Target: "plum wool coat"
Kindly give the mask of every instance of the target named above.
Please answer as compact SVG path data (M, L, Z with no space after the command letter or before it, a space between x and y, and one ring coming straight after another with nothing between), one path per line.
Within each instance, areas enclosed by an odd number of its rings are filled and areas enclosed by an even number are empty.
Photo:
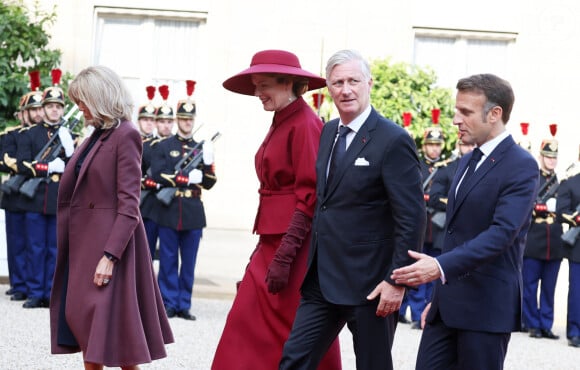
M109 367L132 365L149 362L166 356L165 345L174 341L155 277L139 207L142 145L140 135L131 122L123 121L115 128L103 132L85 158L77 178L74 170L80 155L90 142L89 138L77 149L67 165L60 184L57 209L57 237L58 253L50 303L51 351L56 354L83 351L85 361L103 364ZM99 287L92 283L96 267L106 251L119 259L114 266L111 281L107 286ZM58 333L68 326L79 346L64 346L58 342ZM66 300L64 315L67 320L62 320L61 305Z

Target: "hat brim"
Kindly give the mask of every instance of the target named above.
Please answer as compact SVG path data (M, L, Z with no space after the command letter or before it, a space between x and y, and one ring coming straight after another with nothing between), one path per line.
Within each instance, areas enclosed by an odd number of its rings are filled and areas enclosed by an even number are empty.
M275 64L259 64L246 69L223 82L223 87L233 92L253 96L255 91L255 87L251 80L251 74L280 74L304 77L308 78L308 91L326 87L326 79L299 68Z

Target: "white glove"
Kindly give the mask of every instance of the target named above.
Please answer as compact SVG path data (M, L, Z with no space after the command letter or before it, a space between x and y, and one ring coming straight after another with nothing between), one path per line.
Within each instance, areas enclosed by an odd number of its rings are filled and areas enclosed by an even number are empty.
M68 129L64 127L61 126L58 131L58 134L62 145L65 151L66 158L71 157L74 151L74 142L70 133Z
M48 163L48 172L49 174L54 173L63 173L65 168L65 164L63 160L58 157L52 161Z
M554 197L550 198L546 201L547 211L550 212L555 212L556 210L556 198L552 198Z
M204 173L200 170L198 169L194 169L189 173L188 177L189 177L188 183L191 184L198 184L202 182L203 174Z
M213 143L210 141L205 141L202 147L203 153L203 161L205 165L210 165L214 163L214 154Z

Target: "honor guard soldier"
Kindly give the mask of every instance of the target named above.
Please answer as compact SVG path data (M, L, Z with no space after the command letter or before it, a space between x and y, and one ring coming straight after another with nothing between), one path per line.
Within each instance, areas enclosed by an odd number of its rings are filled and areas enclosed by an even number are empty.
M58 86L62 72L58 69L52 71L53 86L46 88L42 96L42 107L45 117L43 122L33 126L22 135L19 141L17 158L18 172L28 178L19 189L24 196L23 207L25 211L25 220L27 240L28 298L23 307L28 308L47 307L49 300L55 264L56 250L56 203L60 176L64 170L66 160L74 153L74 141L68 129L61 126L65 102L62 89ZM47 144L52 138L52 145L47 148ZM60 151L55 150L59 145L63 145Z
M177 134L159 142L153 147L151 167L154 180L162 186L159 192L168 191L171 195L158 210L159 240L159 271L158 275L159 285L168 317L176 316L189 320L196 320L190 311L196 259L202 231L206 224L204 208L201 199L202 189L211 189L216 182L213 164L213 148L208 140L202 145L193 140L193 128L196 115L196 106L191 97L177 103ZM160 107L163 112L170 107Z
M146 89L149 102L138 109L138 124L143 142L143 149L141 171L142 169L142 191L140 205L140 209L144 223L152 259L155 257L155 252L157 248L158 232L158 227L156 222L155 207L157 201L155 195L157 185L151 178L150 168L151 158L151 144L158 138L155 133L157 122L157 109L153 104L156 89L155 86L147 86Z
M448 194L461 157L473 150L474 145L465 143L459 138L456 143L456 149L451 157L436 164L437 171L433 178L429 193L427 207L431 212L431 220L433 224L433 228L437 230L433 243L434 249L438 251L442 250L444 241L444 233L447 203L448 203Z
M540 171L540 186L533 213L532 220L527 236L527 240L524 254L522 275L523 279L523 306L522 310L523 326L529 333L529 337L557 339L560 338L551 331L554 319L554 301L556 284L561 263L564 256L564 250L561 239L562 233L562 226L557 220L556 213L556 200L559 183L555 171L558 160L558 143L555 137L557 127L555 123L549 126L553 138L542 140L539 157Z
M438 169L436 166L441 160L441 156L444 144L444 137L443 132L439 124L440 109L435 108L431 110L432 125L426 128L424 132L422 151L421 171L423 182L423 188L425 200L428 203L430 189L433 177ZM407 306L410 307L411 313L412 329L420 329L420 319L427 302L430 298L432 289L432 283L418 286L416 290L408 290L403 301L400 311L400 322L407 322L405 315ZM427 218L427 222L423 247L423 252L432 256L436 256L440 254L440 250L434 248L433 242L437 237L437 233L443 232L434 227L432 221L432 210L428 209Z
M27 298L26 275L26 241L25 214L22 208L21 201L22 203L21 195L17 192L4 187L4 183L0 207L4 209L5 217L5 229L6 237L8 269L10 288L5 294L11 295L11 300L16 301L22 301ZM0 171L7 173L12 177L18 172L16 162L18 136L20 131L28 126L28 115L26 111L30 104L34 104L33 93L27 93L20 100L19 107L16 116L20 123L19 125L7 128L0 136L1 143L0 148ZM34 91L36 81L31 77L31 86Z
M569 266L569 274L567 302L567 320L566 333L569 346L580 348L580 236L580 172L564 181L558 190L557 205L557 213L560 222L567 224L569 228L563 236L564 245L565 251Z

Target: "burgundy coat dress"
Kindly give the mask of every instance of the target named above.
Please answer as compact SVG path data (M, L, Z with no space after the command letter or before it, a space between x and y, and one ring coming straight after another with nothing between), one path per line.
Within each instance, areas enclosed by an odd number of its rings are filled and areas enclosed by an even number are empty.
M89 143L89 138L77 149L67 165L60 184L57 209L57 260L50 303L51 351L56 354L84 351L84 361L103 364L109 367L125 366L146 363L166 356L165 345L174 341L156 280L139 207L142 144L139 133L131 122L123 121L117 128L104 131L85 158L77 178L74 169L79 157ZM95 269L106 251L119 259L114 266L111 281L107 286L99 287L93 283ZM63 332L71 332L78 345L62 345ZM66 305L61 313L61 303L66 300Z
M260 235L257 248L251 258L228 316L212 365L212 370L270 370L278 368L283 346L290 332L300 299L300 286L304 277L311 235L307 236L292 265L288 286L276 295L269 293L265 280L268 268L296 209L312 217L316 201L315 192L316 177L315 164L322 124L320 120L303 99L300 98L275 114L271 128L255 156L255 164L260 186L260 201L253 231ZM331 370L342 369L338 339L332 346L318 369Z

